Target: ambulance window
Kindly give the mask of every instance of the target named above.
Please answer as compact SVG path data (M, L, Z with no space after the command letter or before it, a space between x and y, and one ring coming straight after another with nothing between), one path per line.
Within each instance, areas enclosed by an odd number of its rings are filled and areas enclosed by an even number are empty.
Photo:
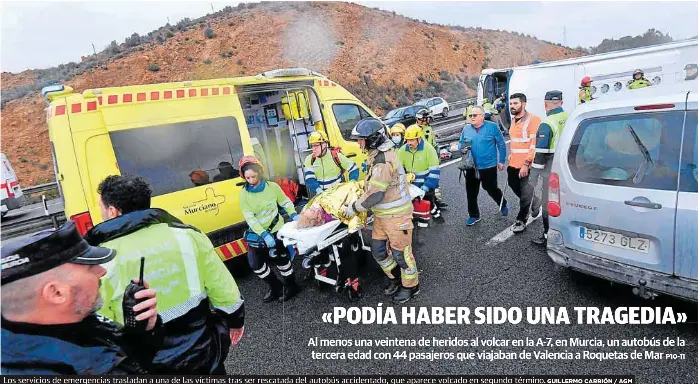
M144 177L151 185L154 197L186 189L239 177L237 164L243 153L237 120L231 117L210 119L161 125L135 129L120 130L109 132L121 174L135 174Z
M350 140L351 132L355 125L362 119L370 117L372 116L360 106L353 104L334 104L332 107L335 118L339 126L342 137L346 140Z

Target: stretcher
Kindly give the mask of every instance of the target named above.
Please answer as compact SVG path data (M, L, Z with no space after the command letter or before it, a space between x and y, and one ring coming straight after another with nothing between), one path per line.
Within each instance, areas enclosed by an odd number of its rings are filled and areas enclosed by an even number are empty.
M348 242L353 257L362 257L364 252L370 253L371 249L366 240L362 228L350 233L348 226L336 219L320 226L301 229L297 229L297 222L286 222L277 233L277 237L281 240L286 247L292 246L296 248L298 256L303 257L303 268L313 270L313 277L316 282L330 284L338 291L346 286L346 281L340 281L341 274L340 270L341 264L340 251L344 251L345 240L356 233L357 242ZM424 196L425 192L410 183L409 190L411 199ZM329 260L321 264L312 262L324 252L329 254ZM326 271L331 265L336 267L336 278L328 277ZM374 218L369 215L364 227L369 230Z

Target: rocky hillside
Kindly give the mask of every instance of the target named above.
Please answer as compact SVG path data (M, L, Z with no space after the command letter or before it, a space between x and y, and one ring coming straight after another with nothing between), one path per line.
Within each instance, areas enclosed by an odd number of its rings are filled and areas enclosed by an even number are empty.
M435 25L350 3L294 3L271 2L262 4L244 3L235 8L229 7L197 20L182 20L174 26L167 25L145 36L133 35L120 44L115 41L102 52L82 59L81 63L71 63L48 69L2 74L2 152L8 156L25 187L54 180L44 111L45 105L36 91L55 80L69 85L79 92L91 88L250 75L277 68L290 67L306 67L321 72L348 89L378 113L397 106L408 105L420 98L439 95L451 100L458 100L473 94L482 68L529 64L535 60L545 61L581 55L580 52L511 32Z

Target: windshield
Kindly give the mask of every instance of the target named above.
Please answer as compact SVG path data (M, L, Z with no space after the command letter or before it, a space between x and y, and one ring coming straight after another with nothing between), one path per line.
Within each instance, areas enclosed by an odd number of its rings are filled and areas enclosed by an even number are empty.
M398 108L400 109L395 109L390 111L385 117L387 118L391 118L398 117L402 116L404 112L404 108Z
M418 101L414 104L417 105L426 105L426 103L430 100L428 99L423 99Z

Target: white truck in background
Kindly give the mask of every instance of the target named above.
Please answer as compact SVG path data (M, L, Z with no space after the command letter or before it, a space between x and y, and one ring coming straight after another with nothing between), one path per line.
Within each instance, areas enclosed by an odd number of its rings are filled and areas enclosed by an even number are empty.
M622 93L634 92L626 86L632 78L633 71L640 68L644 73L644 77L652 83L652 87L660 87L682 83L686 86L686 90L698 89L698 79L687 78L686 66L698 64L698 38L683 41L580 57L509 68L483 70L479 80L477 100L478 105L483 105L484 97L492 102L504 92L506 101L506 108L500 114L503 126L508 131L510 119L508 99L511 94L522 93L527 96L527 110L543 118L545 114L543 99L546 92L550 90L558 90L563 92L563 108L568 112L572 112L578 104L578 96L581 79L586 76L592 77L592 98L599 100Z
M1 216L4 217L6 213L13 209L16 209L22 206L23 191L22 191L15 173L8 159L5 154L0 154L2 162L1 177L2 181L0 185L1 195Z

